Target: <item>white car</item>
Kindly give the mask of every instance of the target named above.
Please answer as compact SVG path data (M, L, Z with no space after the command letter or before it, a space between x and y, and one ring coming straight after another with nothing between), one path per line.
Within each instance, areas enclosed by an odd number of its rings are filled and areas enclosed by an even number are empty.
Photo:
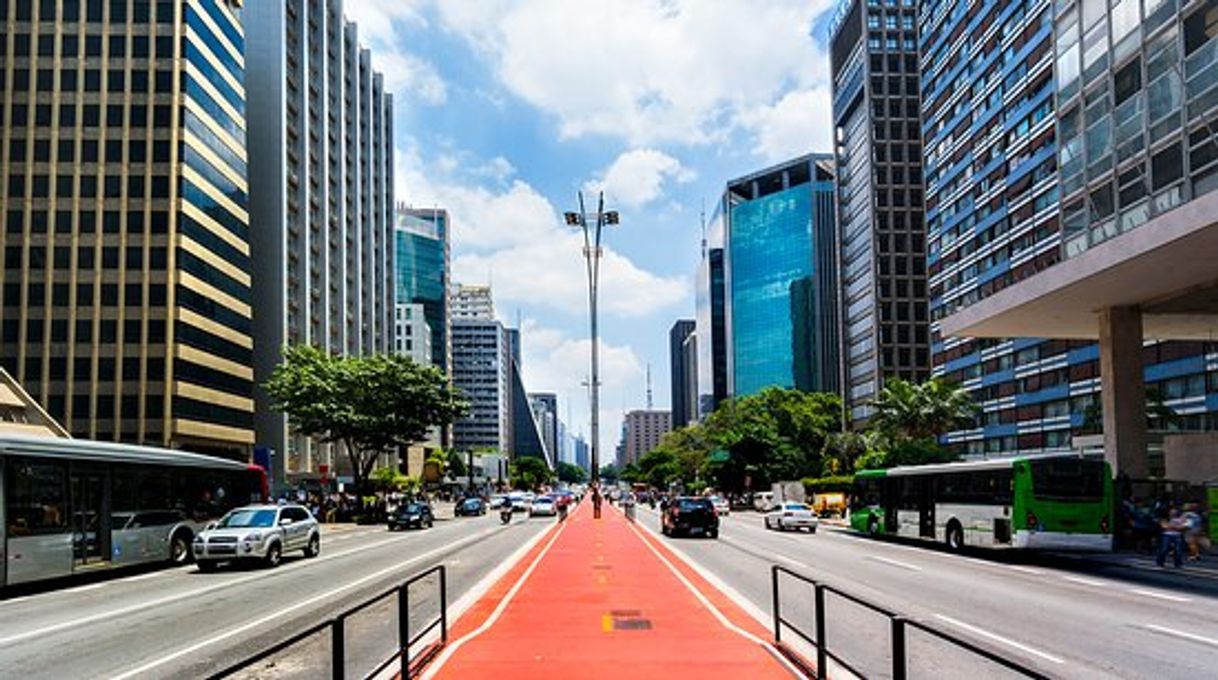
M727 500L719 496L711 496L710 499L718 516L728 516L730 513L730 506Z
M547 496L538 496L531 504L528 515L529 517L538 516L557 516L557 507L554 499Z
M812 508L802 503L792 502L785 502L766 514L764 518L766 528L771 530L808 529L810 533L815 533L819 524L819 520Z
M513 512L523 512L528 511L530 504L530 499L525 494L519 493L511 493L508 497Z
M212 571L222 562L240 560L260 560L270 567L278 566L285 552L301 550L306 557L316 557L320 552L320 526L307 509L301 505L253 505L234 509L196 536L193 545L193 552L200 571Z

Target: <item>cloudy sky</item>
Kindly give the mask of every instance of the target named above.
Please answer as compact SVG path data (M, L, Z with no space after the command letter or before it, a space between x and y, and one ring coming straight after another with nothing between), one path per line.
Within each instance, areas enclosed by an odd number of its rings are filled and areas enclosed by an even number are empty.
M728 179L810 151L831 151L828 62L824 41L832 0L348 0L346 8L395 98L396 199L420 207L446 207L451 213L454 281L492 284L497 313L507 324L523 323L524 371L527 389L559 393L561 416L577 431L588 432L588 403L580 383L588 372L586 281L578 237L563 226L562 213L575 208L579 189L604 190L608 207L619 210L622 224L608 235L602 275L602 461L610 458L624 410L645 406L645 369L650 362L657 408L669 406L667 332L675 319L692 316L702 208L712 205Z

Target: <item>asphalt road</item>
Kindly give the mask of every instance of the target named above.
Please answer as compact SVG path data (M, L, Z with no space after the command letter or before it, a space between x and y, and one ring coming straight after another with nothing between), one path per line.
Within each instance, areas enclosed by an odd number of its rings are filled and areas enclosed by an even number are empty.
M326 528L320 557L287 556L279 569L231 568L204 575L193 566L149 571L0 600L0 676L28 678L95 677L122 678L167 678L198 677L242 659L437 564L446 564L450 605L553 520L515 518L510 526L502 526L494 513L481 517L440 521L430 530L389 533L384 526ZM393 652L397 631L393 598L353 617L347 624L348 668L362 674ZM324 677L329 672L329 640L321 635L250 674L255 677ZM435 582L420 582L411 592L413 627L431 620L439 613Z
M780 565L1012 658L1054 678L1193 678L1218 676L1218 580L1169 572L1155 573L1023 555L975 553L963 556L921 546L870 539L823 525L817 534L767 531L759 513L739 513L723 518L718 539L663 539L750 603L755 615L771 620L771 564ZM826 603L828 646L869 677L890 677L888 619L829 593ZM1013 677L1007 671L953 649L923 633L909 633L910 677ZM811 590L785 577L780 586L783 616L803 623L804 630L813 631ZM647 530L658 531L658 517L652 509L640 508L639 521Z

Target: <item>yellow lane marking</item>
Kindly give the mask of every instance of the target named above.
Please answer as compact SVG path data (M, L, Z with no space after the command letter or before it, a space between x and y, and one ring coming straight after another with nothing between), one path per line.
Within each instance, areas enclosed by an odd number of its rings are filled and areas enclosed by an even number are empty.
M611 632L613 629L613 617L607 613L602 616L602 628L603 632Z

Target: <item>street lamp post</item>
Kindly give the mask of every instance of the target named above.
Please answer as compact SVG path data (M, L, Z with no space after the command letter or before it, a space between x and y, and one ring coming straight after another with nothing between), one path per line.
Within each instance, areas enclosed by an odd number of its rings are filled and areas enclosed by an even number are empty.
M581 228L584 239L583 255L585 259L588 279L591 350L590 406L591 416L591 460L590 481L595 487L599 482L599 365L598 314L597 310L600 260L602 256L601 240L603 226L619 224L619 217L616 211L604 211L604 192L599 192L596 213L588 213L585 208L584 196L582 190L579 194L579 212L565 212L565 221L568 226ZM589 216L594 217L594 226L589 225Z

